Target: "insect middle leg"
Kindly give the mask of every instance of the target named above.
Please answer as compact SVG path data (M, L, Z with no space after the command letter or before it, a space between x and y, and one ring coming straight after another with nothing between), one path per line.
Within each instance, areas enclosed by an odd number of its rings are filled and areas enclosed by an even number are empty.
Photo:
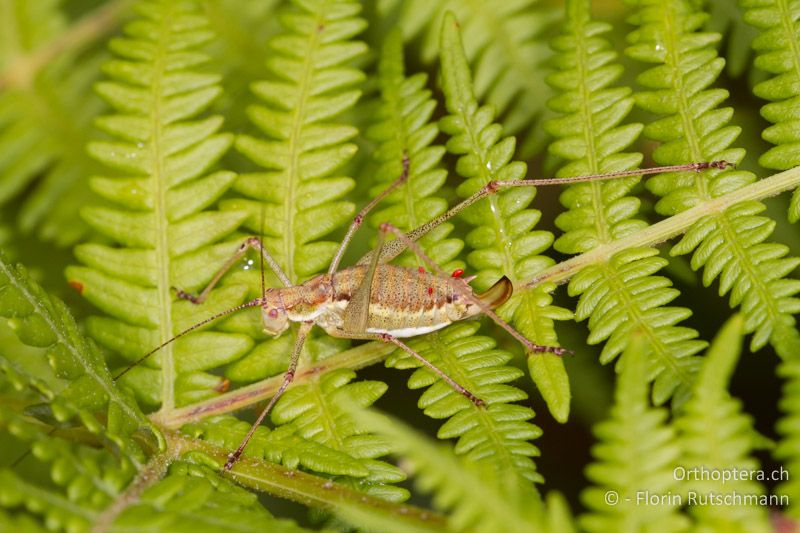
M397 346L426 366L456 391L464 396L477 406L481 407L485 405L485 401L481 399L453 379L430 361L396 337L387 333L356 333L338 332L332 335L337 337L361 340L377 340Z

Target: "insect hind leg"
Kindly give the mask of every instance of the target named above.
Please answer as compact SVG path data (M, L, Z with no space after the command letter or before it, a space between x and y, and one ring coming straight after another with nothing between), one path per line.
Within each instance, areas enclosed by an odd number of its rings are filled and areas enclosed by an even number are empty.
M486 405L486 402L450 377L444 371L396 337L387 333L349 333L340 331L333 335L337 337L361 340L378 340L386 343L393 344L406 352L428 368L460 394L464 396L477 406L482 407Z

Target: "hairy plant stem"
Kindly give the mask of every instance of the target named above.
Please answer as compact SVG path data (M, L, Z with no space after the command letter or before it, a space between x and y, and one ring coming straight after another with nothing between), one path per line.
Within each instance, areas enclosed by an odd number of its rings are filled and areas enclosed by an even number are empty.
M116 0L109 3L102 5L76 23L72 24L66 31L56 37L48 43L34 50L11 61L6 69L0 72L0 91L8 89L25 89L30 87L40 70L58 57L86 46L99 39L116 28L122 14L132 5L132 0Z
M345 486L325 478L289 468L272 462L243 456L236 464L235 469L226 475L238 484L306 505L332 511L344 507L354 508L363 513L374 515L391 516L393 520L404 523L411 531L441 531L445 525L445 518L436 512L406 504L391 502ZM179 449L182 453L195 452L202 454L202 458L195 456L200 462L206 463L209 459L219 468L226 462L229 451L201 440L184 436L177 432L167 432L166 437L170 449ZM191 460L192 453L186 458Z
M138 473L135 478L127 487L96 519L91 530L92 533L102 533L109 531L115 520L125 509L138 502L142 493L148 488L154 485L165 476L169 465L182 454L182 442L168 441L169 445L166 453L155 454L151 459Z
M236 411L272 397L283 381L283 375L280 374L238 389L220 396L181 408L159 411L151 416L152 421L160 427L168 429L176 429L188 423L194 422L208 417ZM346 368L355 370L379 362L395 350L395 346L378 342L369 342L313 364L299 367L294 379L295 385L313 376L319 375L333 370Z
M598 246L590 251L557 264L541 272L524 285L526 290L546 282L561 284L567 281L579 271L589 265L606 262L617 253L630 248L656 245L685 232L696 222L706 216L723 211L740 202L760 200L800 186L800 167L796 167L756 182L733 192L711 199L683 212L651 225L625 238Z

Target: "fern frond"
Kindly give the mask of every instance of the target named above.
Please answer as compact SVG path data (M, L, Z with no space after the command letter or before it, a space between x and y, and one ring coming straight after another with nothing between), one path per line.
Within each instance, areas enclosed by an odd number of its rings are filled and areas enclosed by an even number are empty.
M754 62L755 66L774 76L757 84L753 89L754 94L771 102L761 107L761 115L773 125L762 131L762 137L775 146L760 156L758 164L767 168L783 170L800 165L800 137L797 132L800 121L800 51L799 2L790 0L743 0L739 3L744 11L744 20L762 31L753 41L752 46L758 55ZM795 222L800 218L800 188L792 196L789 212L790 221Z
M733 113L732 108L716 108L729 94L723 89L709 89L724 66L724 60L718 57L712 45L719 40L719 34L697 31L707 16L694 10L686 0L640 0L634 21L641 27L630 35L631 44L626 53L637 60L658 65L639 75L638 83L651 90L635 94L636 103L643 109L663 117L647 126L644 131L647 137L663 143L653 152L653 160L663 165L718 160L740 163L745 150L730 147L740 132L740 127L728 125ZM793 314L800 311L800 300L793 297L800 289L800 281L785 278L800 262L797 258L785 258L790 249L784 245L763 242L771 235L775 222L757 214L764 210L762 202L750 201L740 203L723 212L711 214L697 222L671 250L674 255L692 253L691 268L704 268L703 283L707 286L720 277L719 295L730 293L730 306L740 307L745 316L747 333L754 333L750 349L755 350L778 338L779 329L795 326ZM648 181L648 189L661 198L655 208L663 215L679 213L703 202L741 188L755 181L755 176L748 171L711 169L703 172L684 172L663 174Z
M372 155L379 167L373 177L374 184L372 191L377 195L400 175L403 156L407 155L410 163L408 180L400 190L383 201L375 214L370 217L374 228L387 220L405 232L414 229L447 211L447 201L440 196L435 196L446 180L447 171L439 166L445 151L443 146L433 143L439 132L438 124L430 121L437 105L426 86L427 77L423 72L406 78L401 33L397 30L390 33L384 43L380 61L378 78L381 89L381 105L375 114L377 120L366 132L366 136L377 144ZM418 241L424 252L446 271L465 266L459 261L454 260L465 244L459 238L448 238L454 227L452 223L443 223ZM420 265L420 259L407 252L399 257L396 263L411 267Z
M41 524L32 517L28 515L16 513L8 513L1 509L0 510L0 529L8 531L17 531L27 533L46 533L48 530Z
M357 3L346 1L328 3L316 1L297 2L293 9L284 12L281 20L286 32L270 42L274 53L266 65L272 79L253 84L252 89L264 102L248 110L251 119L269 139L263 139L245 135L237 138L236 147L265 171L238 176L233 189L254 200L232 200L223 202L223 206L250 209L251 215L245 226L254 231L260 231L261 208L265 216L265 245L284 269L289 279L295 282L306 279L328 266L338 244L317 240L348 222L354 211L352 203L339 201L353 186L352 178L334 175L355 154L356 146L348 142L359 133L351 126L332 122L333 118L354 105L361 93L355 86L365 78L362 72L347 65L367 51L363 42L349 40L364 29L365 21L355 16L361 9ZM312 194L314 201L302 202L301 198Z
M43 349L37 356L16 359L11 353L0 352L0 365L13 386L18 390L31 389L46 399L53 418L61 422L77 417L90 433L104 436L115 443L122 452L121 458L134 465L140 464L143 458L142 447L131 438L132 433L141 427L153 428L131 398L115 387L107 370L100 351L82 335L64 303L48 294L30 279L24 267L8 265L0 253L0 316L8 318L18 338L26 345ZM106 411L108 418L106 428L94 416L99 411Z
M221 73L223 92L214 102L213 111L225 115L227 129L231 131L251 133L253 127L247 116L247 106L255 101L255 97L250 88L251 84L263 78L264 73L263 62L253 58L266 57L271 54L268 44L270 39L281 30L275 14L281 2L277 0L268 0L244 3L239 0L216 0L212 2L203 2L203 8L216 38L207 48L215 71Z
M88 224L113 242L114 246L96 243L79 245L74 253L85 266L68 267L67 276L106 316L89 318L87 328L99 343L131 362L207 315L240 304L247 292L245 287L226 287L211 294L210 304L199 310L188 302L173 303L172 286L194 291L211 279L218 265L235 250L235 243L216 244L243 223L246 212L204 210L229 187L235 176L229 172L208 172L233 142L230 135L217 133L223 121L217 116L193 120L220 92L217 75L197 70L209 58L197 49L212 37L195 3L161 1L138 4L140 19L125 26L125 37L110 41L116 58L103 67L112 79L97 85L97 90L119 113L100 118L97 125L114 137L115 141L92 143L89 148L92 155L110 167L121 171L121 177L96 177L91 180L92 189L115 207L88 206L81 212ZM252 339L243 335L200 331L185 336L149 359L145 365L161 367L159 371L140 364L124 377L124 381L145 397L147 391L136 383L160 387L154 400L167 411L177 404L217 394L223 379L203 372L239 357L252 347Z
M161 446L161 437L130 397L114 385L96 346L83 337L63 302L49 295L29 278L23 267L10 267L0 253L0 316L7 318L19 340L35 349L23 351L16 345L4 341L0 354L0 405L0 430L33 451L32 456L21 465L26 471L18 473L8 469L0 470L0 505L12 508L24 504L33 514L42 515L49 526L75 530L85 529L102 509L121 492L145 461L145 448ZM41 478L42 466L48 470L49 481Z
M319 443L312 439L305 439L297 434L297 428L291 425L285 425L272 430L262 425L256 431L251 441L245 450L244 455L268 460L294 469L299 467L329 476L346 476L352 478L365 478L370 471L355 457ZM186 425L182 428L185 433L226 450L236 449L242 441L250 428L250 424L231 416L224 415L206 418L198 422Z
M356 146L349 142L358 132L350 125L333 123L333 118L354 105L361 92L353 87L365 78L362 72L348 65L366 51L366 45L351 39L365 28L365 21L357 17L360 7L356 2L297 2L280 18L286 32L274 38L270 45L274 53L267 65L271 80L255 83L252 88L264 102L249 109L250 118L269 139L243 135L237 141L237 149L266 170L240 175L233 189L251 198L246 200L225 200L222 207L246 209L252 214L246 226L257 230L262 208L266 217L265 243L292 281L299 282L315 274L328 265L337 247L337 243L318 240L348 221L355 210L351 203L339 200L353 187L353 179L334 175L355 154ZM288 390L275 407L270 419L282 429L291 428L299 436L351 457L359 468L338 480L391 500L407 499L407 491L387 484L403 481L405 475L394 466L374 459L389 452L387 444L366 433L347 416L332 408L331 398L347 395L368 406L383 394L386 385L378 382L348 383L356 376L348 370L315 377ZM255 379L273 368L263 365L255 375L251 370L274 355L284 365L274 369L283 372L290 349L282 338L266 342L232 368L228 374L233 378ZM307 356L323 359L340 342L326 337L308 341Z
M539 119L550 91L543 81L542 71L551 55L543 36L559 15L555 10L536 6L536 0L491 0L480 2L466 2L458 0L448 0L440 2L427 2L423 0L402 1L399 23L407 40L423 30L422 61L431 62L438 56L444 14L452 10L461 25L466 56L474 71L474 90L478 100L494 106L507 134L520 136L526 141L521 150L524 156L529 156L539 148L543 140L539 127Z
M388 366L417 369L409 380L409 386L414 389L427 387L418 403L427 416L438 419L449 418L438 431L438 438L459 438L454 451L471 461L491 465L500 476L514 474L535 482L543 482L531 457L539 456L539 450L528 441L541 436L541 429L527 421L535 415L530 408L513 403L527 398L526 392L507 384L523 375L519 369L507 365L513 356L505 350L494 349L496 344L491 338L476 335L479 324L459 323L439 332L431 333L424 338L412 340L409 345L462 385L486 402L487 409L477 408L467 399L435 376L431 371L403 352L395 352L387 361Z
M35 183L32 192L26 195L18 218L18 228L26 234L36 230L40 238L62 246L73 243L86 233L87 227L79 218L78 209L92 198L86 177L97 172L98 166L86 153L85 146L90 139L91 123L103 108L101 101L93 95L90 87L99 75L100 54L92 50L78 56L74 50L61 51L54 60L37 70L34 57L42 48L49 46L67 30L67 19L57 1L30 2L16 0L6 3L2 13L4 38L0 48L0 167L0 207Z
M11 510L24 505L32 515L40 515L48 527L74 531L84 531L119 494L135 474L135 470L130 462L117 459L111 449L96 448L70 441L81 430L75 429L65 429L46 431L46 427L14 412L2 410L0 414L0 428L31 449L32 455L14 469L6 468L0 469L0 505ZM47 469L49 480L43 481L40 473L43 466ZM102 441L95 439L88 444L96 446Z
M402 501L409 497L407 490L388 484L402 482L406 477L402 470L390 464L374 459L386 455L394 449L389 442L380 437L365 432L349 413L342 411L338 403L343 398L361 407L368 407L384 394L387 387L385 383L374 381L363 381L351 383L356 374L346 369L324 374L318 381L309 382L290 388L276 406L271 419L283 429L289 425L299 437L321 444L328 448L355 458L362 471L349 479L337 478L339 483L347 483L370 494L392 501Z
M750 68L752 57L751 43L757 34L756 29L747 24L744 20L740 2L730 2L726 0L710 0L707 4L707 11L709 15L705 28L709 31L720 33L725 38L721 52L726 59L726 71L731 78L744 78Z
M560 492L552 491L547 494L545 502L546 508L546 522L545 531L549 531L563 533L576 533L577 529L568 505L564 496Z
M682 531L689 525L672 500L663 505L643 504L648 493L659 494L677 493L679 488L674 472L680 452L674 428L666 423L668 414L664 408L652 408L648 402L647 367L648 338L640 332L635 332L621 359L623 368L617 383L614 406L609 419L595 426L594 432L599 441L592 449L595 462L587 467L586 475L596 485L583 491L582 498L591 512L581 517L581 525L588 531ZM606 496L611 492L620 499L611 505Z
M73 504L63 495L53 493L28 482L10 470L0 470L0 495L4 506L11 507L25 506L26 508L41 511L50 526L76 531L86 530L96 516L96 513L78 505Z
M417 478L417 483L424 492L434 492L433 501L437 508L451 511L448 521L449 529L457 531L466 530L480 532L509 531L523 531L530 532L543 531L543 506L529 486L512 477L505 477L487 466L453 454L451 450L437 445L399 422L377 413L361 410L354 414L364 425L396 445L398 454L406 460Z
M235 524L234 531L293 533L309 531L285 519L276 519L260 504L256 495L241 488L206 467L182 462L172 464L168 475L157 484L147 489L134 505L127 508L113 523L113 531L142 531L146 530L161 531L218 531L222 528L230 528Z
M293 283L304 281L328 266L338 245L319 239L345 224L355 211L353 204L340 199L354 187L354 179L336 174L355 154L357 146L349 141L359 133L353 126L334 122L335 117L352 107L362 93L356 87L366 76L350 64L366 52L366 44L352 39L365 28L365 21L357 16L361 6L351 1L326 2L316 0L296 3L282 12L280 19L284 32L271 40L272 54L266 64L270 79L254 83L251 87L262 103L248 108L248 116L267 138L243 135L236 140L237 149L264 170L240 174L232 188L249 199L231 199L220 202L223 209L245 210L250 214L244 226L255 233L265 230L264 244ZM266 362L273 354L284 362L279 371L285 370L288 341L279 339L267 341L226 372L235 382L268 377L271 368ZM310 338L306 352L319 359L331 353L331 347L342 347L347 343ZM253 288L259 284L254 271L249 282Z
M611 361L626 349L633 331L639 331L648 341L646 350L650 363L646 378L656 380L653 392L655 404L663 403L680 387L682 397L688 391L700 362L695 356L706 344L695 339L697 331L675 325L692 313L686 308L664 307L679 295L667 278L653 275L667 264L655 248L638 248L617 254L605 263L588 266L570 281L569 294L581 296L576 311L576 320L589 319L589 344L607 341L599 358L604 363ZM642 128L641 124L621 124L633 106L630 88L609 86L622 72L610 44L602 35L611 29L609 25L591 20L588 0L567 1L565 31L551 43L557 54L555 64L560 65L559 71L547 78L558 94L548 104L559 116L546 122L545 126L555 139L550 146L550 152L568 161L556 174L560 177L589 175L633 169L641 163L642 153L622 151L635 140ZM561 194L561 203L570 210L557 216L556 223L565 233L556 240L554 247L563 253L578 254L626 236L648 225L635 217L641 202L629 192L639 182L638 177L609 181L574 184Z
M387 366L402 368L419 368L408 381L411 388L430 387L422 396L418 404L428 416L439 419L450 418L439 431L439 438L460 438L455 451L472 459L492 462L499 471L516 472L533 481L542 481L530 457L538 455L538 449L526 441L541 435L540 429L526 421L535 415L529 408L509 403L527 397L523 392L505 384L520 376L519 370L506 366L511 357L509 353L492 349L495 343L486 337L473 337L479 325L458 324L410 343L415 349L492 406L486 411L476 408L405 352L397 351L387 361ZM424 75L403 78L402 45L399 33L394 33L387 39L381 63L381 81L384 104L377 115L384 120L369 130L373 138L384 140L375 150L383 164L376 176L382 188L397 175L403 153L407 153L411 163L409 181L395 196L398 200L378 213L372 219L377 223L395 219L403 230L413 229L443 213L447 206L445 199L430 197L444 182L446 171L435 168L444 153L443 147L429 145L439 131L436 125L427 123L435 106L424 86ZM444 224L419 241L429 256L446 270L463 265L451 261L464 245L460 239L446 239L453 224ZM409 266L420 263L412 256L407 256Z
M678 466L685 472L705 470L723 472L756 470L759 464L751 455L760 438L753 428L752 418L742 412L741 402L731 397L728 391L729 381L740 355L745 320L737 314L723 326L708 351L693 390L692 398L686 403L684 412L675 420L682 450ZM689 474L680 482L683 489L698 496L699 505L690 506L690 511L697 521L698 529L713 531L771 531L765 506L750 504L716 504L703 505L701 498L711 495L764 495L764 486L751 479L721 480L719 476L693 476Z
M792 341L794 350L778 368L777 373L786 380L783 388L779 405L784 414L775 427L782 438L774 451L774 456L782 462L787 473L797 472L800 465L800 459L798 442L800 442L800 399L800 360L796 356L800 351L800 336L796 336ZM776 492L788 499L789 505L787 511L793 518L798 516L798 506L793 503L795 496L800 496L800 482L792 475L787 479L783 479Z
M419 368L408 381L411 388L430 387L422 396L418 404L428 416L439 419L450 418L439 431L439 438L460 438L455 452L493 463L497 471L516 472L531 480L541 481L531 457L539 454L537 448L526 441L542 434L538 428L526 421L534 416L530 409L509 403L527 397L523 392L504 384L520 376L519 370L506 366L512 355L502 351L490 351L494 344L489 338L473 337L479 325L459 324L410 342L416 350L490 405L488 410L477 409L466 399L404 352L396 351L387 361L387 366L402 368ZM448 205L443 199L430 197L444 182L447 172L435 168L445 151L441 146L428 146L438 133L437 125L427 123L435 107L424 87L425 78L421 75L406 79L403 75L402 44L399 33L394 33L387 39L380 67L383 105L378 114L382 121L370 130L372 137L383 141L375 150L383 164L377 176L382 188L399 173L399 164L404 153L408 154L411 163L409 181L395 196L398 200L374 216L373 221L397 220L403 230L413 229L443 213ZM419 242L433 260L447 269L462 265L450 262L464 245L459 239L446 239L453 226L445 223ZM411 255L408 264L415 260Z
M502 138L502 126L493 122L494 112L490 106L479 107L474 92L469 68L462 44L457 22L451 12L443 21L441 51L443 88L449 115L440 121L440 129L451 136L446 146L449 151L459 156L456 171L467 179L457 189L459 196L468 196L493 180L517 180L525 177L526 163L512 160L516 142L513 137ZM542 215L538 210L526 209L535 195L534 188L516 188L487 198L464 212L464 219L476 228L468 234L466 242L472 250L467 261L476 271L475 286L480 289L488 287L503 275L508 276L519 290L522 282L552 264L552 260L540 254L552 244L553 235L546 231L531 231ZM551 305L552 285L544 285L515 295L504 308L504 316L511 317L517 328L529 339L542 345L555 345L557 341L553 321L570 319L572 313ZM558 420L565 421L569 410L569 385L561 358L548 355L535 355L528 358L531 374L542 392L551 412Z

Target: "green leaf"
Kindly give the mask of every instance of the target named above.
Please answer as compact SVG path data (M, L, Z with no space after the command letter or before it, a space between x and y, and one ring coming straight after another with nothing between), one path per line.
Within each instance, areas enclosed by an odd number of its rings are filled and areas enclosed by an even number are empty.
M111 531L145 530L149 529L169 531L215 531L223 524L236 524L236 531L264 531L265 526L269 531L293 533L307 531L288 520L275 518L259 503L257 496L220 477L208 468L183 462L171 464L168 475L158 483L144 491L136 503L125 509L114 522Z
M437 431L440 438L459 438L454 451L472 461L490 465L500 475L517 475L532 481L543 481L531 457L539 456L539 450L528 441L541 436L541 429L527 421L535 415L530 408L514 403L528 397L522 390L507 384L523 375L520 370L507 365L512 356L507 351L495 349L495 343L491 338L475 335L479 325L461 322L420 339L413 339L408 345L486 403L486 408L479 408L411 356L403 352L396 352L387 361L387 365L399 368L417 368L408 383L411 388L427 388L417 404L429 417L449 420Z
M349 414L338 408L337 400L342 398L364 407L372 405L385 391L387 386L380 382L371 381L349 382L356 376L353 371L340 370L305 382L289 389L277 405L271 416L274 423L281 426L281 430L288 428L300 437L320 444L354 459L359 470L346 474L353 477L348 480L343 478L337 479L341 483L349 483L360 490L391 501L402 501L410 496L406 490L388 484L402 482L406 476L401 470L394 466L374 459L389 453L393 448L391 443L380 437L366 433Z
M128 396L114 386L99 350L80 333L77 325L63 302L50 296L37 284L32 281L23 266L14 267L5 262L4 256L0 252L0 315L8 319L13 330L24 344L44 349L37 355L49 364L53 374L43 375L34 361L16 360L0 352L3 368L14 377L12 382L17 389L31 387L47 398L54 418L62 422L77 416L92 434L103 434L120 446L125 461L136 466L143 460L142 447L132 439L132 434L141 427L145 427L160 439L158 433ZM108 410L108 427L104 428L94 417L94 412Z
M116 57L104 66L112 79L97 85L98 90L119 112L102 118L96 124L116 139L89 144L92 155L108 166L123 171L123 178L96 178L91 182L96 191L111 203L112 207L88 206L82 212L84 219L95 229L119 245L82 244L75 253L88 267L69 267L66 273L72 284L81 286L83 295L112 318L103 318L103 331L94 330L97 342L132 362L186 327L204 317L207 310L191 310L173 302L172 286L193 291L210 280L214 272L207 268L189 281L183 273L179 279L176 268L193 254L210 253L211 247L232 233L246 217L246 213L205 210L230 186L235 176L229 172L209 172L233 141L230 135L217 133L222 124L221 117L195 118L219 94L218 75L191 69L208 60L197 48L211 39L207 21L192 3L144 2L137 7L141 18L125 27L125 35L110 42ZM184 336L181 343L166 345L152 362L161 366L159 400L165 410L193 398L216 395L222 380L209 379L202 392L194 388L182 389L180 373L239 358L244 352L241 336L220 333L215 335L216 355L189 363L203 334L198 332ZM135 373L125 377L125 382L137 389ZM228 307L242 302L242 292ZM229 255L237 245L227 245Z
M447 144L448 151L460 156L456 168L457 172L467 179L457 188L460 196L469 196L493 180L516 180L525 177L526 167L522 162L512 161L515 140L512 136L501 140L502 128L492 122L494 114L490 106L479 107L473 90L469 67L465 57L457 22L450 13L443 22L441 47L442 81L449 115L440 122L441 129L451 137ZM477 271L475 284L479 289L488 287L503 275L508 276L517 288L524 281L553 263L549 258L540 255L553 241L549 232L531 230L541 217L539 211L525 209L535 195L534 188L514 188L491 196L466 210L463 218L476 227L468 235L466 241L473 250L468 257L468 263ZM568 312L550 305L551 300L548 294L554 287L542 287L516 294L506 306L501 316L509 316L526 338L543 345L554 345L556 341L553 320L570 318ZM558 419L566 420L569 394L568 382L563 376L565 371L555 363L550 369L563 377L548 380L540 387L550 408ZM538 354L531 357L555 357L548 354Z
M416 371L408 381L411 388L430 386L419 401L426 414L435 418L450 418L438 431L441 438L460 438L455 451L493 463L501 471L515 471L532 480L540 479L530 458L539 451L525 441L540 435L540 430L526 421L534 415L531 410L507 402L523 398L524 394L500 383L512 380L520 374L504 364L511 358L509 353L486 350L489 339L473 337L474 343L466 342L466 338L475 333L477 327L458 324L411 343L421 354L486 402L494 405L485 414L426 369ZM446 172L436 167L444 153L443 147L430 144L438 133L437 125L428 122L435 108L429 91L423 90L425 76L405 78L400 33L392 32L387 39L379 68L382 93L382 105L377 114L379 120L367 133L379 143L375 152L381 166L375 176L380 186L372 189L379 192L399 175L403 155L407 153L410 163L409 181L395 194L391 195L372 218L376 226L385 221L391 221L404 231L411 231L445 212L447 205L444 199L432 196L443 184ZM454 226L445 222L418 241L425 253L446 271L463 267L463 263L452 260L463 246L462 240L447 238ZM419 368L421 364L399 350L387 362L388 366ZM400 257L400 263L409 266L424 264L410 252Z
M654 401L659 405L675 394L685 398L700 363L695 356L706 344L695 339L697 331L675 325L692 314L688 309L665 306L679 295L667 278L653 275L668 263L654 256L659 252L654 248L639 248L615 255L606 262L589 266L571 279L569 293L580 297L576 311L577 320L589 319L589 344L607 341L599 359L606 364L625 351L633 331L641 331L647 340L645 352L652 362L645 378L656 381L653 390ZM642 128L641 124L622 124L634 104L630 88L609 86L623 70L604 35L611 26L589 19L589 1L571 0L566 3L566 22L563 32L552 41L559 69L547 79L557 94L548 104L558 115L544 124L555 140L550 146L550 152L568 161L557 173L558 177L586 176L634 169L641 161L642 153L621 151L633 142ZM557 217L556 224L565 232L553 246L562 253L581 253L625 237L646 226L646 222L636 219L640 201L629 193L640 179L634 177L607 181L592 181L571 185L560 196L562 204L569 209Z
M591 512L581 517L581 525L588 531L608 531L624 529L638 530L683 531L688 525L686 518L680 514L676 499L672 499L661 505L646 505L648 494L678 494L680 486L674 475L680 452L674 428L667 424L668 414L665 409L651 407L648 400L647 364L646 359L648 348L647 337L635 330L620 363L621 368L615 394L615 402L609 419L595 426L594 432L599 441L592 450L595 461L586 468L586 475L595 485L583 491L582 498Z
M0 389L0 531L124 531L310 530L441 531L708 530L765 530L795 515L795 483L783 474L796 468L794 355L800 351L795 249L800 241L765 199L800 186L800 166L757 181L751 165L791 165L795 143L797 0L635 0L624 19L587 0L567 0L564 11L532 0L441 1L355 0L106 0L2 0L0 9ZM252 251L233 256L247 236L258 235L295 285L324 274L356 212L399 177L407 156L409 176L371 212L334 270L360 263L380 222L390 222L408 233L446 272L464 268L479 293L504 275L512 279L515 295L500 311L525 337L556 347L555 320L585 318L586 329L566 327L559 343L576 353L573 359L522 353L513 337L481 317L407 340L423 356L486 403L478 407L409 355L381 342L353 343L313 331L288 388L283 381L297 326L267 340L257 299L283 283ZM784 388L775 446L755 431L747 412L765 423L763 408L730 398L731 376L749 378L751 361L734 375L744 333L753 349L769 344L783 361ZM682 164L723 158L741 167L673 173L647 180L610 178L558 189L515 188L482 200L429 232L429 224L490 182L556 174L562 177L635 169L646 161ZM763 448L771 448L781 480L772 496L755 480L692 479L695 466L716 472L757 470ZM727 295L739 315L705 358L697 332L726 318L699 281ZM695 506L689 498L732 493L781 508L767 517L763 506ZM440 440L418 436L394 420L363 417L351 406L385 406ZM431 268L390 237L382 252L403 266ZM536 483L556 471L579 480L540 495ZM288 390L261 427L251 428L259 407L282 389ZM594 444L588 483L568 470ZM552 423L565 423L569 434L591 437L553 445ZM254 435L231 471L222 466L251 430ZM656 247L681 234L671 253L689 255L666 262ZM201 306L176 297L176 290L198 294L214 279ZM116 380L112 378L158 345L175 338ZM615 373L588 355L586 344L597 344L600 362L615 361ZM537 395L554 417L533 420ZM583 496L577 522L564 503ZM359 369L386 359L395 370ZM619 61L616 52L624 41L631 61ZM518 381L527 367L536 385ZM431 501L431 510L400 502ZM652 405L671 400L672 412ZM57 246L77 242L74 254ZM612 507L607 490L621 497ZM743 32L742 13L753 26Z
M559 16L553 8L537 6L535 0L489 0L481 2L466 2L455 0L428 2L421 0L407 0L400 3L399 23L407 39L423 31L421 53L424 62L429 63L440 53L441 31L444 15L451 10L459 21L465 45L464 53L475 73L474 90L478 100L494 106L506 132L524 139L521 150L526 158L542 148L543 138L540 127L541 117L550 90L543 81L542 71L552 56L545 43L545 36Z
M87 232L87 227L79 218L78 211L91 197L87 177L98 171L98 165L85 152L85 145L91 138L91 122L103 109L102 102L91 93L91 85L98 77L102 55L96 48L80 52L73 47L65 46L69 22L58 1L47 0L33 3L22 0L14 0L7 3L3 13L5 39L0 48L0 64L5 66L0 86L4 89L0 94L0 206L9 207L8 203L16 197L24 198L17 220L19 230L27 235L34 232L43 240L62 246L74 243ZM36 62L36 56L53 47L55 58L48 62ZM115 9L106 14L113 21Z
M87 529L104 507L114 501L144 463L146 453L154 449L166 447L161 434L141 412L128 394L114 385L97 347L83 336L63 302L49 295L32 281L23 266L11 267L0 254L0 312L22 342L37 348L23 352L12 343L3 342L0 357L0 428L5 443L13 435L12 445L22 443L31 453L31 459L21 454L14 466L26 470L18 472L6 468L0 469L0 501L4 507L26 506L33 515L41 515L49 526L75 530ZM9 464L20 451L11 445L6 460Z
M284 32L271 39L272 54L266 63L270 79L254 83L252 89L262 102L247 111L252 121L261 131L263 137L244 135L237 140L237 149L264 170L239 176L233 189L251 199L222 201L223 208L244 209L250 214L245 226L258 232L264 215L265 245L293 282L300 283L329 265L337 248L337 243L319 240L350 221L354 205L340 200L354 185L353 179L336 174L354 155L357 147L350 141L359 133L355 127L333 121L353 106L361 95L357 87L365 75L351 64L366 52L366 44L352 39L365 28L365 21L357 16L361 7L355 2L296 2L281 15ZM271 420L283 430L318 444L317 448L296 452L297 460L314 470L342 475L341 482L393 501L407 499L408 492L389 484L403 481L404 474L393 466L375 459L390 452L385 442L365 433L355 422L332 407L332 398L348 395L368 406L382 395L386 386L378 382L349 383L355 374L342 370L291 387L274 408ZM283 373L291 344L282 338L265 342L228 372L232 378L252 380L277 370ZM324 338L307 342L305 353L314 360L322 360L344 343ZM336 469L317 456L319 449L348 459L349 470Z
M369 428L397 445L398 453L409 460L409 465L417 478L417 483L427 492L434 492L434 506L452 511L448 521L449 527L458 531L468 527L472 531L538 531L543 530L540 522L542 507L531 490L517 480L501 476L491 468L483 468L469 459L458 457L450 450L437 445L402 424L383 415L363 410L357 413L357 417Z
M636 3L638 10L634 19L639 28L631 34L628 55L640 61L658 65L638 76L639 83L648 90L634 96L641 109L663 116L645 128L645 136L661 143L653 154L654 161L666 165L718 160L739 163L744 155L744 150L730 146L739 133L740 127L727 125L733 115L730 108L716 109L717 104L727 97L727 90L708 88L715 81L724 63L712 47L720 35L698 30L706 18L705 13L697 12L686 0L641 0ZM776 339L775 332L784 327L794 327L795 321L792 315L800 311L800 300L793 297L800 289L800 281L785 278L800 262L795 258L784 257L790 250L784 245L763 242L772 234L774 225L768 218L755 215L765 209L760 202L745 202L722 212L711 214L696 223L670 252L674 255L692 253L692 269L704 268L703 281L707 287L719 276L719 295L730 294L730 307L740 307L745 316L745 331L753 334L751 349L755 350ZM647 187L660 198L655 209L665 215L679 213L703 202L742 188L756 180L752 172L713 168L699 172L673 172L662 174L648 181Z
M760 495L765 493L764 486L751 478L726 480L713 476L692 476L691 472L707 471L712 472L754 471L758 469L758 463L751 455L761 437L754 431L751 417L741 412L741 402L731 397L727 391L730 378L740 355L742 338L746 322L742 316L736 314L721 329L708 352L693 391L693 395L675 424L679 430L679 441L683 451L679 462L680 476L689 473L682 482L682 489L700 496L714 494L722 495L737 494ZM742 531L771 531L765 507L755 505L731 505L726 503L722 505L698 505L690 507L690 511L697 521L698 526L715 530Z
M800 392L800 383L798 379L800 375L800 360L796 356L800 347L800 338L795 334L791 342L794 348L791 356L787 358L777 369L778 374L785 380L779 405L784 415L778 422L776 428L782 437L774 451L774 456L782 462L781 481L776 491L781 497L788 499L789 505L787 511L790 516L798 516L798 506L791 504L792 498L799 494L800 487L797 480L792 477L788 477L788 472L796 471L798 463L797 442L798 426L797 419L800 406L798 399ZM782 477L785 471L787 478Z
M414 229L443 214L447 208L447 201L438 194L448 174L440 165L445 152L444 146L432 143L439 134L438 125L431 120L437 105L431 97L431 91L426 88L427 76L420 74L406 78L401 33L394 31L386 37L379 65L379 81L381 89L381 105L375 115L375 121L366 132L367 137L377 143L372 157L379 166L374 173L372 191L375 197L401 175L404 154L409 160L409 175L407 181L400 189L377 206L376 211L370 218L374 228L387 221L406 232ZM449 237L455 226L447 221L417 241L424 252L446 271L465 267L463 262L455 260L464 245L463 240ZM425 264L409 251L398 258L397 264L413 267Z
M775 146L760 156L759 163L763 167L782 170L791 168L800 164L798 153L800 142L796 132L800 113L800 49L797 45L800 34L797 24L800 14L795 3L782 0L741 0L740 5L744 10L743 19L761 31L751 43L756 53L755 66L771 75L768 79L760 82L752 89L755 95L770 102L761 108L761 116L773 124L762 132L762 137ZM800 188L793 194L789 210L789 218L793 223L800 219Z

